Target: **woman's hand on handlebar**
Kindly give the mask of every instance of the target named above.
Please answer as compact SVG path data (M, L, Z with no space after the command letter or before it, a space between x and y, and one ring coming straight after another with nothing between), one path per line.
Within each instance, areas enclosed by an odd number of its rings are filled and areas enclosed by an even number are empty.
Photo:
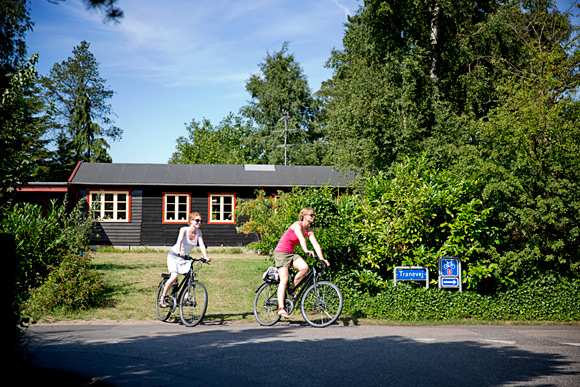
M305 253L311 257L315 258L318 262L324 263L326 266L330 266L330 264L328 260L319 258L314 251L308 251Z

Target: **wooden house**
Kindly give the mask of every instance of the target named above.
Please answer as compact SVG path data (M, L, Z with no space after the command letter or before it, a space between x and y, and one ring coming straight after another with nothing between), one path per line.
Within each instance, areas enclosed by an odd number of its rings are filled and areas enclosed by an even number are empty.
M97 245L130 246L172 246L176 241L179 228L187 224L187 215L192 212L199 212L204 222L202 227L206 246L234 246L245 245L254 240L255 236L237 233L235 207L237 200L254 198L257 189L263 189L267 195L275 195L279 190L288 192L294 187L321 187L325 185L344 188L354 175L343 175L329 166L227 165L143 164L103 163L90 163L80 162L66 184L52 184L51 189L58 185L61 193L66 192L75 200L85 197L95 211L97 233L90 244ZM49 185L30 184L27 192L30 196L36 188L36 195Z

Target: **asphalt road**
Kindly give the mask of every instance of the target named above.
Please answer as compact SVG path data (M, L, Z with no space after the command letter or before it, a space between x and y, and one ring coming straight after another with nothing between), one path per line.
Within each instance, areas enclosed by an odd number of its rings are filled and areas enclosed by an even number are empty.
M74 373L118 386L418 386L580 386L580 326L415 326L336 325L325 328L313 328L301 323L281 322L272 327L262 327L257 324L205 324L190 328L174 323L154 323L135 325L49 325L28 327L27 336L35 364Z

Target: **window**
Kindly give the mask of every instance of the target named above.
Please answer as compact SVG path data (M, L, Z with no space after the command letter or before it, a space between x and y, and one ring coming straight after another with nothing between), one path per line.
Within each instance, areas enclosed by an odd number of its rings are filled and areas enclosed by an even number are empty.
M163 199L163 223L187 223L190 210L190 193L165 193Z
M130 222L130 195L129 191L89 191L89 205L93 211L93 219L100 221L107 221Z
M235 223L234 211L235 205L235 194L209 194L209 223Z

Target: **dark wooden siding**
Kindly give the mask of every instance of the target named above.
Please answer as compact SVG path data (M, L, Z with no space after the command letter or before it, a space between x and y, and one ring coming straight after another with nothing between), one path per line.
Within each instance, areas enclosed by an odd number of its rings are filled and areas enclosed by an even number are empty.
M208 193L235 193L237 198L242 198L246 199L254 197L254 189L244 188L218 187L209 189L205 188L177 187L145 187L143 191L143 214L141 226L141 245L156 246L172 246L177 240L179 229L187 224L163 224L163 195L165 191L174 193L185 192L191 192L191 211L200 213L204 222L201 228L206 246L242 246L256 240L256 236L241 234L236 231L236 225L222 224L208 224Z
M206 246L244 246L251 242L256 240L256 236L241 234L236 231L236 224L208 224L208 193L235 193L237 199L250 199L255 197L255 188L241 187L215 187L209 188L164 186L156 187L145 186L128 188L112 187L98 187L104 189L120 190L131 189L131 222L127 223L117 222L98 222L95 226L95 233L91 240L91 245L142 246L172 246L176 242L180 228L187 224L163 224L163 194L167 192L176 193L182 192L191 194L191 211L200 213L203 219L202 231ZM95 187L88 187L79 190L79 198L87 195L88 189L95 189ZM276 189L267 190L267 194L275 194Z

